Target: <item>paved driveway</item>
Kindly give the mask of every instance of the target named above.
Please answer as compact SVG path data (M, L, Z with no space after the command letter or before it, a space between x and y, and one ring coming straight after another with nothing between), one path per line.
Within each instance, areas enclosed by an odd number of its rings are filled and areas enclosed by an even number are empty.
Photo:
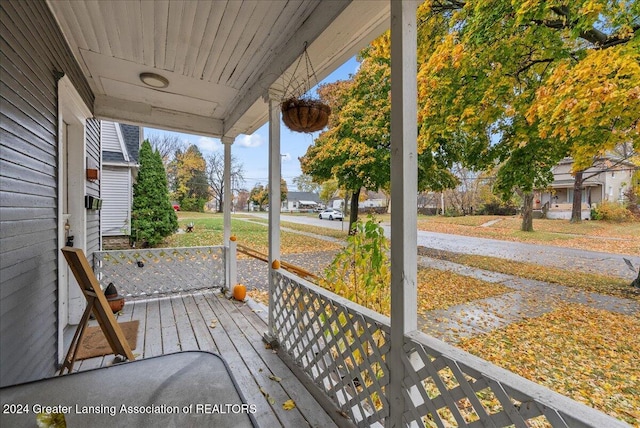
M467 254L483 255L564 268L569 268L585 272L616 276L632 280L636 275L628 269L624 262L623 257L631 260L636 267L640 266L640 255L623 255L553 246L515 242L423 231L417 231L417 239L418 245L432 248ZM345 231L348 227L348 222L321 220L317 218L282 214L281 221L320 226ZM386 237L390 237L390 229L389 225L383 225ZM256 217L267 218L267 213L250 213Z

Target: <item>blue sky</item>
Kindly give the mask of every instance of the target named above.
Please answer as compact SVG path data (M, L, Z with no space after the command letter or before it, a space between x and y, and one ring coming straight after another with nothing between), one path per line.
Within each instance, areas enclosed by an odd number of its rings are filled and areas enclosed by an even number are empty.
M268 180L268 122L251 135L239 135L232 146L232 153L244 167L245 175L245 182L244 187L249 190L257 183L267 184ZM281 123L281 154L284 155L282 159L282 177L286 180L290 191L294 188L292 180L301 174L300 164L298 158L305 154L308 147L312 144L314 139L320 133L306 134L292 132ZM177 136L188 144L196 144L205 157L217 151L223 151L223 146L219 139L150 128L144 128L145 138L155 134L160 135L166 134ZM327 83L346 79L357 71L359 65L354 56L320 83Z

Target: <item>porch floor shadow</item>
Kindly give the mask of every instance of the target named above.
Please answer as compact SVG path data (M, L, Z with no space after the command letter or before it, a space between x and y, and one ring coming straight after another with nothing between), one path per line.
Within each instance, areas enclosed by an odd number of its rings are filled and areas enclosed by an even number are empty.
M225 298L216 290L177 295L149 300L129 300L117 318L119 322L139 320L137 346L133 352L136 360L188 350L201 350L217 353L224 358L248 404L256 404L257 410L254 417L260 427L336 427L335 423L322 407L273 350L266 348L261 336L267 331L266 321L247 304ZM74 371L83 371L113 364L115 355L109 355L75 362ZM292 398L297 406L291 410L283 410L283 403ZM89 325L97 325L96 321L91 321Z

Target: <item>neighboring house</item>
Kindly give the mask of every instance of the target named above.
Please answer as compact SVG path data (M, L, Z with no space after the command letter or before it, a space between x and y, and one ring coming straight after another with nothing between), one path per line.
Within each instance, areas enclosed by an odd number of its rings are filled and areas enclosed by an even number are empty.
M141 127L106 121L101 121L102 162L101 195L103 202L101 212L101 233L103 249L115 249L128 248L131 229L131 212L133 197L133 187L139 167L138 158L139 150L143 135Z
M376 208L382 208L387 207L388 203L387 198L383 192L366 191L366 199L362 201L359 201L359 209Z
M318 194L313 192L287 192L287 198L282 203L282 211L295 212L314 210L322 205Z
M630 186L635 165L627 161L617 161L613 158L608 157L584 171L581 201L583 219L590 219L590 208L604 201L619 202L624 201L624 193ZM560 218L569 219L571 216L574 194L575 177L571 172L573 162L572 158L566 158L553 167L554 181L547 190L535 192L534 201L534 210L541 210L548 207L547 218Z
M358 202L358 209L362 212L367 212L373 210L380 213L380 209L388 207L389 203L384 193L380 192L368 191L364 187L361 191L361 198L367 198ZM328 206L334 209L344 211L345 206L345 202L344 198L332 198L329 202ZM350 204L350 199L346 202Z

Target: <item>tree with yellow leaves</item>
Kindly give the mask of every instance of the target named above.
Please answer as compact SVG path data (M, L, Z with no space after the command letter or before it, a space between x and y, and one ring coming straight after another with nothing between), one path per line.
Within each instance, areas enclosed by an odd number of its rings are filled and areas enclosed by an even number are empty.
M206 162L200 151L196 145L190 145L185 152L177 151L173 163L172 168L175 172L175 183L173 196L179 203L182 210L189 211L203 211L204 205L210 198L209 186L206 173Z
M524 205L522 230L532 230L532 190L546 186L552 179L551 168L564 157L571 156L576 159L575 167L583 167L622 140L637 145L638 111L638 39L640 8L637 2L598 0L564 1L520 0L436 1L425 2L420 9L419 45L422 54L419 66L419 148L424 151L462 152L465 162L476 168L490 168L499 165L494 189L507 198L516 190L523 196Z

